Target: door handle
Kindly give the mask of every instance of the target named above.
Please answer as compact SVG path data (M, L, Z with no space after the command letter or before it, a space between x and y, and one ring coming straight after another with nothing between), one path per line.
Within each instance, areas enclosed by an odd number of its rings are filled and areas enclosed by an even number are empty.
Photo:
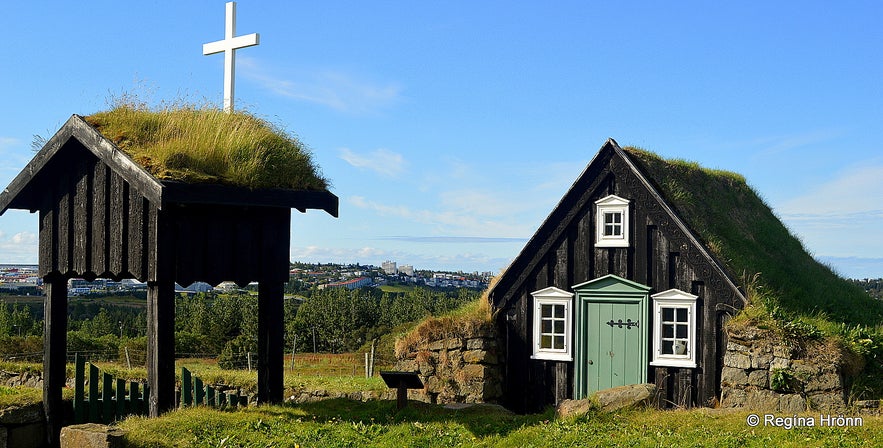
M592 360L588 360L587 363L589 365L593 365L593 361Z

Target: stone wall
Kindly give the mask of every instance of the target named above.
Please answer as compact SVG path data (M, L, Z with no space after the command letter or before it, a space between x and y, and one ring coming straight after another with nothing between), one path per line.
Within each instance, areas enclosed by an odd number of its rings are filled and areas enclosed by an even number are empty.
M857 362L835 343L822 341L807 341L799 343L778 338L772 331L751 327L728 331L728 339L721 379L721 407L744 407L758 411L799 412L810 410L843 411L847 404L845 399L846 383Z
M484 336L467 338L454 337L418 344L416 349L401 356L396 366L396 371L417 371L425 386L423 390L409 391L409 399L435 403L495 403L502 397L502 357L499 350L499 344L493 335Z
M45 415L43 409L42 402L29 405L7 408L0 410L0 448L33 447L40 447L45 445L46 435Z

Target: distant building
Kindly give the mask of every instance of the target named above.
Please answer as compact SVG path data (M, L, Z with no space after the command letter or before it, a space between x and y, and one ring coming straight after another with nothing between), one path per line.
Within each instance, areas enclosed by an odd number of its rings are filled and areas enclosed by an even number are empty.
M411 265L403 265L399 268L399 272L408 276L413 277L414 275L414 267Z
M360 277L354 279L322 285L319 289L345 288L351 290L360 288L366 286L370 286L372 282L371 278L365 277Z
M392 261L384 261L382 264L382 268L385 273L389 275L393 275L398 273L397 264L396 262Z

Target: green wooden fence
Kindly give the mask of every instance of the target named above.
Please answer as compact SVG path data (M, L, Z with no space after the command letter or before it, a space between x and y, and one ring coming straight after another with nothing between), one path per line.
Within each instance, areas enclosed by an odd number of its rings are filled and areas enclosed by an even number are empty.
M236 392L230 392L222 391L208 385L204 385L201 379L192 375L190 371L183 367L181 369L181 398L180 403L181 407L205 405L218 408L247 406L249 402L249 395L241 395Z
M115 379L109 374L100 372L95 365L89 362L88 383L88 397L86 393L86 360L77 353L75 359L75 379L74 418L76 423L110 423L123 418L128 415L148 415L148 407L149 387L145 384L134 381L127 382L121 379Z
M107 373L102 373L95 365L86 362L84 357L75 354L75 379L74 418L76 423L102 423L107 424L124 418L129 415L146 415L150 412L148 406L149 392L149 385L140 382L117 379ZM190 371L182 367L181 380L180 406L208 406L217 408L242 407L249 405L250 397L233 392L222 391L210 385L204 385L201 379L192 375ZM88 384L86 367L88 363Z

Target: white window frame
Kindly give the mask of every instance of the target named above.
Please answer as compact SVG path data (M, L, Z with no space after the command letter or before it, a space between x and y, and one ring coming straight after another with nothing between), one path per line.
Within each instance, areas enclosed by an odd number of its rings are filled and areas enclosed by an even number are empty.
M651 295L653 302L653 315L654 319L653 332L653 358L650 365L657 366L696 368L696 335L697 331L696 324L696 304L698 296L676 289L671 289L666 291ZM663 308L687 309L687 330L686 353L681 355L675 354L663 354L663 344L664 340L663 333ZM681 339L675 335L674 339Z
M630 221L629 209L630 201L615 195L609 195L595 202L596 219L596 230L595 247L629 247L630 243ZM617 235L605 235L605 217L610 214L616 214L620 215L621 219L620 227L621 233Z
M550 287L531 293L534 302L533 309L533 350L532 359L567 361L573 361L572 350L573 333L572 304L574 294L555 287ZM541 310L543 305L557 305L564 306L564 349L541 348L542 324Z

